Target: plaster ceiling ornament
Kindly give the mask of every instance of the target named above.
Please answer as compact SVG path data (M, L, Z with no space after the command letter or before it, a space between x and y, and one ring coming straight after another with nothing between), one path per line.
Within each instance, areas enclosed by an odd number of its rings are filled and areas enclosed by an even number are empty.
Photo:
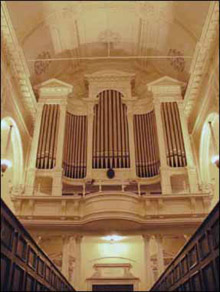
M139 4L139 16L144 19L150 19L148 18L154 19L154 21L159 19L163 19L167 21L171 21L173 18L172 10L173 6L173 1L156 1L158 2L152 1L140 1Z
M35 74L40 75L43 73L45 73L47 69L51 63L51 61L50 60L46 60L47 59L50 59L51 57L50 52L46 51L44 51L38 55L34 64L34 68ZM42 59L44 59L46 59L45 60L43 60ZM40 60L37 59L41 59Z
M178 56L177 58L173 58L169 59L168 60L172 66L173 66L175 70L179 72L183 72L185 68L185 61L182 53L179 51L175 49L170 49L168 52L168 56Z
M121 39L120 34L112 31L110 29L106 29L106 30L101 32L98 37L98 40L103 43L118 43Z

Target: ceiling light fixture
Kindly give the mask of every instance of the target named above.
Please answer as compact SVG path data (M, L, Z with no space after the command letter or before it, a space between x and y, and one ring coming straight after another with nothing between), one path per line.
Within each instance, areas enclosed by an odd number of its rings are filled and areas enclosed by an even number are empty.
M110 236L106 236L102 238L104 239L111 242L119 241L124 237L117 235L108 235Z
M211 158L211 162L217 166L219 169L219 155L215 155Z
M4 172L5 173L6 170L12 166L12 162L10 160L6 159L1 159L1 168L2 176Z

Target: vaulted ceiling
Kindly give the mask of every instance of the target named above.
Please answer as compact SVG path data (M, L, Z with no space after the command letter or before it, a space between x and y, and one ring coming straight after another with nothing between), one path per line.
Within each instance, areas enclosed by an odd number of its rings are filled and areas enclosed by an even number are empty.
M83 85L83 75L101 69L111 68L136 72L136 81L139 85L165 75L187 82L189 78L189 70L195 48L200 36L208 11L210 1L7 1L7 6L17 37L25 55L30 72L32 85L50 78L55 77L67 82L75 83L79 93L86 94ZM141 94L137 89L136 94Z

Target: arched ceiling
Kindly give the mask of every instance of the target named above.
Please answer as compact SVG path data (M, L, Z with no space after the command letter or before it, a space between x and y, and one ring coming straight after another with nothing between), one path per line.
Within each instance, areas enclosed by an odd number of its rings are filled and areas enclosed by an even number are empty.
M210 2L206 1L7 1L8 10L20 44L24 52L30 72L32 85L54 77L67 82L76 83L76 86L81 87L81 95L85 94L85 89L83 83L83 74L109 68L135 72L137 74L136 81L140 91L142 90L140 85L159 77L166 75L187 82L189 78L189 69L196 44L199 39L207 14ZM170 58L177 55L179 58Z

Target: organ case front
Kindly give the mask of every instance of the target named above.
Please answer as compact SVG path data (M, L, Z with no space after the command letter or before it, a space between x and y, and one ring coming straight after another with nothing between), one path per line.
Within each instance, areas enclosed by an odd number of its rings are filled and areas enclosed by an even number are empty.
M64 146L63 159L63 163L64 175L67 177L77 179L86 177L86 169L87 159L86 155L87 151L87 116L78 116L67 112L66 118L65 137Z
M145 114L134 115L134 126L135 150L136 170L137 176L142 177L151 177L155 176L159 174L159 165L160 167L159 153L157 135L156 122L154 110L150 112Z
M127 116L126 111L126 105L122 103L122 95L120 92L113 90L105 90L98 95L99 102L94 108L94 115L93 138L93 168L97 169L101 168L129 168L130 166L129 146L128 127Z
M185 167L187 164L184 142L181 124L178 107L177 102L167 102L161 104L161 111L163 124L163 128L165 135L166 153L167 159L167 164L171 167Z
M59 105L51 104L45 104L43 107L42 117L41 122L40 133L39 137L37 154L36 163L36 168L41 169L51 169L55 167L56 160L57 142L58 126L60 111Z

